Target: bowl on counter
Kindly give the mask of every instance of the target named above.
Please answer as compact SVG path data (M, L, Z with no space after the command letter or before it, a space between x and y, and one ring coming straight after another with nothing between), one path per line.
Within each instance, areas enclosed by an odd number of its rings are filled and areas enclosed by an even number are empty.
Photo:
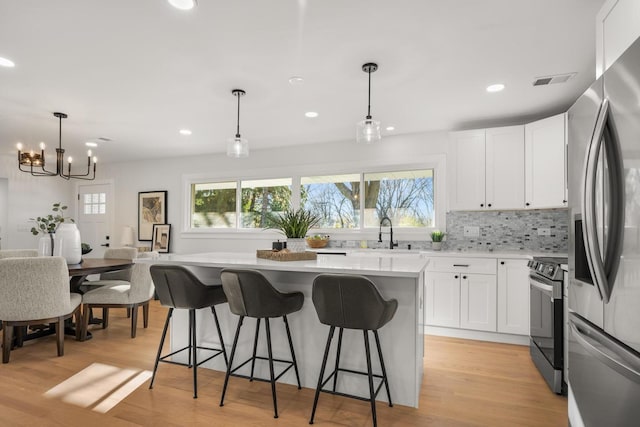
M311 248L315 249L322 248L326 247L329 241L329 236L326 236L317 235L310 237L306 237L306 242L308 247Z

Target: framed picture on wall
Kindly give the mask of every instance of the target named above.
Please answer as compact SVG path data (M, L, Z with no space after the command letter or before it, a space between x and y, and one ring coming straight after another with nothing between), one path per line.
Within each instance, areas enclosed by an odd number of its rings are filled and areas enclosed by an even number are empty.
M160 253L169 253L170 236L170 232L171 224L153 224L152 240L152 244L151 249Z
M167 191L152 191L148 192L138 192L138 241L151 241L153 234L153 224L166 224L167 220Z

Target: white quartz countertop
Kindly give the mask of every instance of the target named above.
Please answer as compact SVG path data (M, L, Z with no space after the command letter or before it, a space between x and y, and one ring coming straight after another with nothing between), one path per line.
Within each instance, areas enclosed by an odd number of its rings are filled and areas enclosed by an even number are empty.
M224 267L280 271L324 273L340 273L398 277L419 277L426 267L429 260L425 257L398 257L381 254L377 256L360 256L356 254L349 256L323 255L319 251L317 260L295 261L276 261L257 258L255 252L213 252L209 253L189 254L162 254L157 259L138 258L134 262L157 264L155 263L196 266L226 268Z
M555 256L560 257L566 257L568 253L556 253L532 251L439 251L415 249L411 250L405 249L373 249L351 248L324 248L315 250L318 254L327 253L332 253L336 254L343 253L352 256L377 256L390 256L394 255L400 257L411 255L427 257L467 257L490 258L505 258L528 259L538 256L551 257Z

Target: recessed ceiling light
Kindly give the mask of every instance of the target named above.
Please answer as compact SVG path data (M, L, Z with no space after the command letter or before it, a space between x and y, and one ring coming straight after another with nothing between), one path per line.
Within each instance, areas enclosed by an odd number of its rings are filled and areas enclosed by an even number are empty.
M492 84L486 88L487 92L497 92L502 91L505 87L505 85L503 84Z
M188 136L192 134L192 131L188 129L182 129L178 132L182 135Z
M304 83L304 78L300 76L291 76L288 81L292 85L300 85Z
M387 126L386 129L387 131L391 131L395 130L395 127L393 126Z
M318 117L319 114L316 112L310 111L305 113L305 116L309 118L314 118Z
M168 0L171 5L176 8L182 10L188 10L192 9L197 5L197 1L195 0Z
M0 66L7 67L9 67L10 68L15 66L15 63L12 61L6 58L2 57L0 57Z
M85 145L89 147L96 147L99 145L95 142L89 141L84 143L86 144Z

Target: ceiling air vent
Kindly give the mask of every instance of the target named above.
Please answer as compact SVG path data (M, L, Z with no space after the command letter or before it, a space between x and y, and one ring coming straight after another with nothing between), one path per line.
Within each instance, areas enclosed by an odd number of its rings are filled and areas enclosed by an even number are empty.
M105 137L98 137L97 139L100 141L104 142L108 142L113 141L109 138Z
M574 73L569 73L549 76L537 77L534 79L533 86L539 86L559 83L563 83L567 81L578 73L572 72Z

